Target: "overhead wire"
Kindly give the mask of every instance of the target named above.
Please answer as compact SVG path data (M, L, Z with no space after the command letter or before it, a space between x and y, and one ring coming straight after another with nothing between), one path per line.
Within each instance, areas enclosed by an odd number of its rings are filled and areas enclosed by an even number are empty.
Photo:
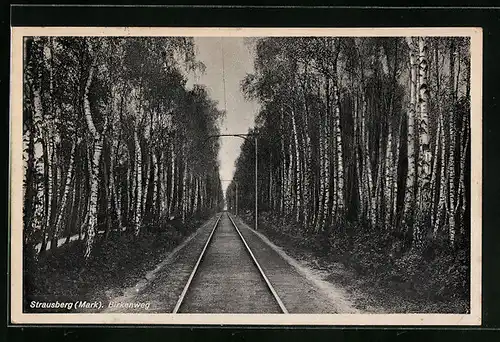
M224 106L224 112L228 111L227 110L226 91L225 71L224 49L223 41L223 37L222 36L220 40L221 42L221 49L222 67L222 76L223 88Z

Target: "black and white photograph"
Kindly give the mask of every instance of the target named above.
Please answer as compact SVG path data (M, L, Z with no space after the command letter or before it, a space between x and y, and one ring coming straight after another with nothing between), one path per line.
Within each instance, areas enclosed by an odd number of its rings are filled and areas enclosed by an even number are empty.
M481 325L481 143L482 31L477 28L310 29L288 28L65 28L17 27L12 29L11 86L11 316L13 323L351 325Z

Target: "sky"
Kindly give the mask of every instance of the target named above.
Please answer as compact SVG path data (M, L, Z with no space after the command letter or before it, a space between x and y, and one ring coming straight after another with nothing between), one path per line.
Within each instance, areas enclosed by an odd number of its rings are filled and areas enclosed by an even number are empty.
M242 38L218 37L194 37L198 60L204 63L206 69L204 75L190 75L188 86L194 83L205 85L212 99L218 102L218 108L223 111L226 103L226 117L220 125L221 134L230 134L247 133L248 129L254 125L254 120L259 109L257 101L247 101L241 91L240 83L247 73L253 73L253 59L252 44ZM219 159L220 165L220 176L224 193L232 178L235 168L235 162L239 154L243 139L235 137L222 137L220 141ZM224 73L226 100L224 102L223 61L224 59Z

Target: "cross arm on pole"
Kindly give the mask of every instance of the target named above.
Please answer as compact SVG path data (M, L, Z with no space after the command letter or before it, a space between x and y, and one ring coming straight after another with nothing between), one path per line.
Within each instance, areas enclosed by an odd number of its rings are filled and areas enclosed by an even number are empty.
M250 140L249 137L254 137L254 141L257 138L258 134L259 133L247 133L243 134L243 133L241 134L221 134L211 135L207 138L222 137L238 137L244 139L248 141Z

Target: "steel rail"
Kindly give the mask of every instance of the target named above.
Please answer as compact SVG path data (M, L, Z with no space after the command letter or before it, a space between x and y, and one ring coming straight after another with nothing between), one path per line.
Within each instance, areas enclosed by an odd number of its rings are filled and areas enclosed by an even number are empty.
M244 245L252 260L254 264L257 268L261 276L264 280L269 290L283 313L288 314L288 311L274 288L265 274L262 268L256 259L253 253L231 216L227 214L230 220ZM221 214L217 219L207 240L202 251L199 256L197 261L179 298L173 311L173 313L177 313L182 305L185 297L189 289L193 279L196 273L208 247L211 241L215 231L221 219L224 214Z
M231 217L231 215L227 214L229 218L245 246L252 259L254 263L258 269L262 277L266 283L268 288L272 294L274 298L278 304L283 313L288 314L288 311L274 288L265 274L246 241L235 223Z
M180 308L181 305L193 279L201 261L203 258L205 253L214 233L223 214L221 214L217 219L207 240L202 251L199 256L197 261L183 290L176 304L172 313L177 313Z

